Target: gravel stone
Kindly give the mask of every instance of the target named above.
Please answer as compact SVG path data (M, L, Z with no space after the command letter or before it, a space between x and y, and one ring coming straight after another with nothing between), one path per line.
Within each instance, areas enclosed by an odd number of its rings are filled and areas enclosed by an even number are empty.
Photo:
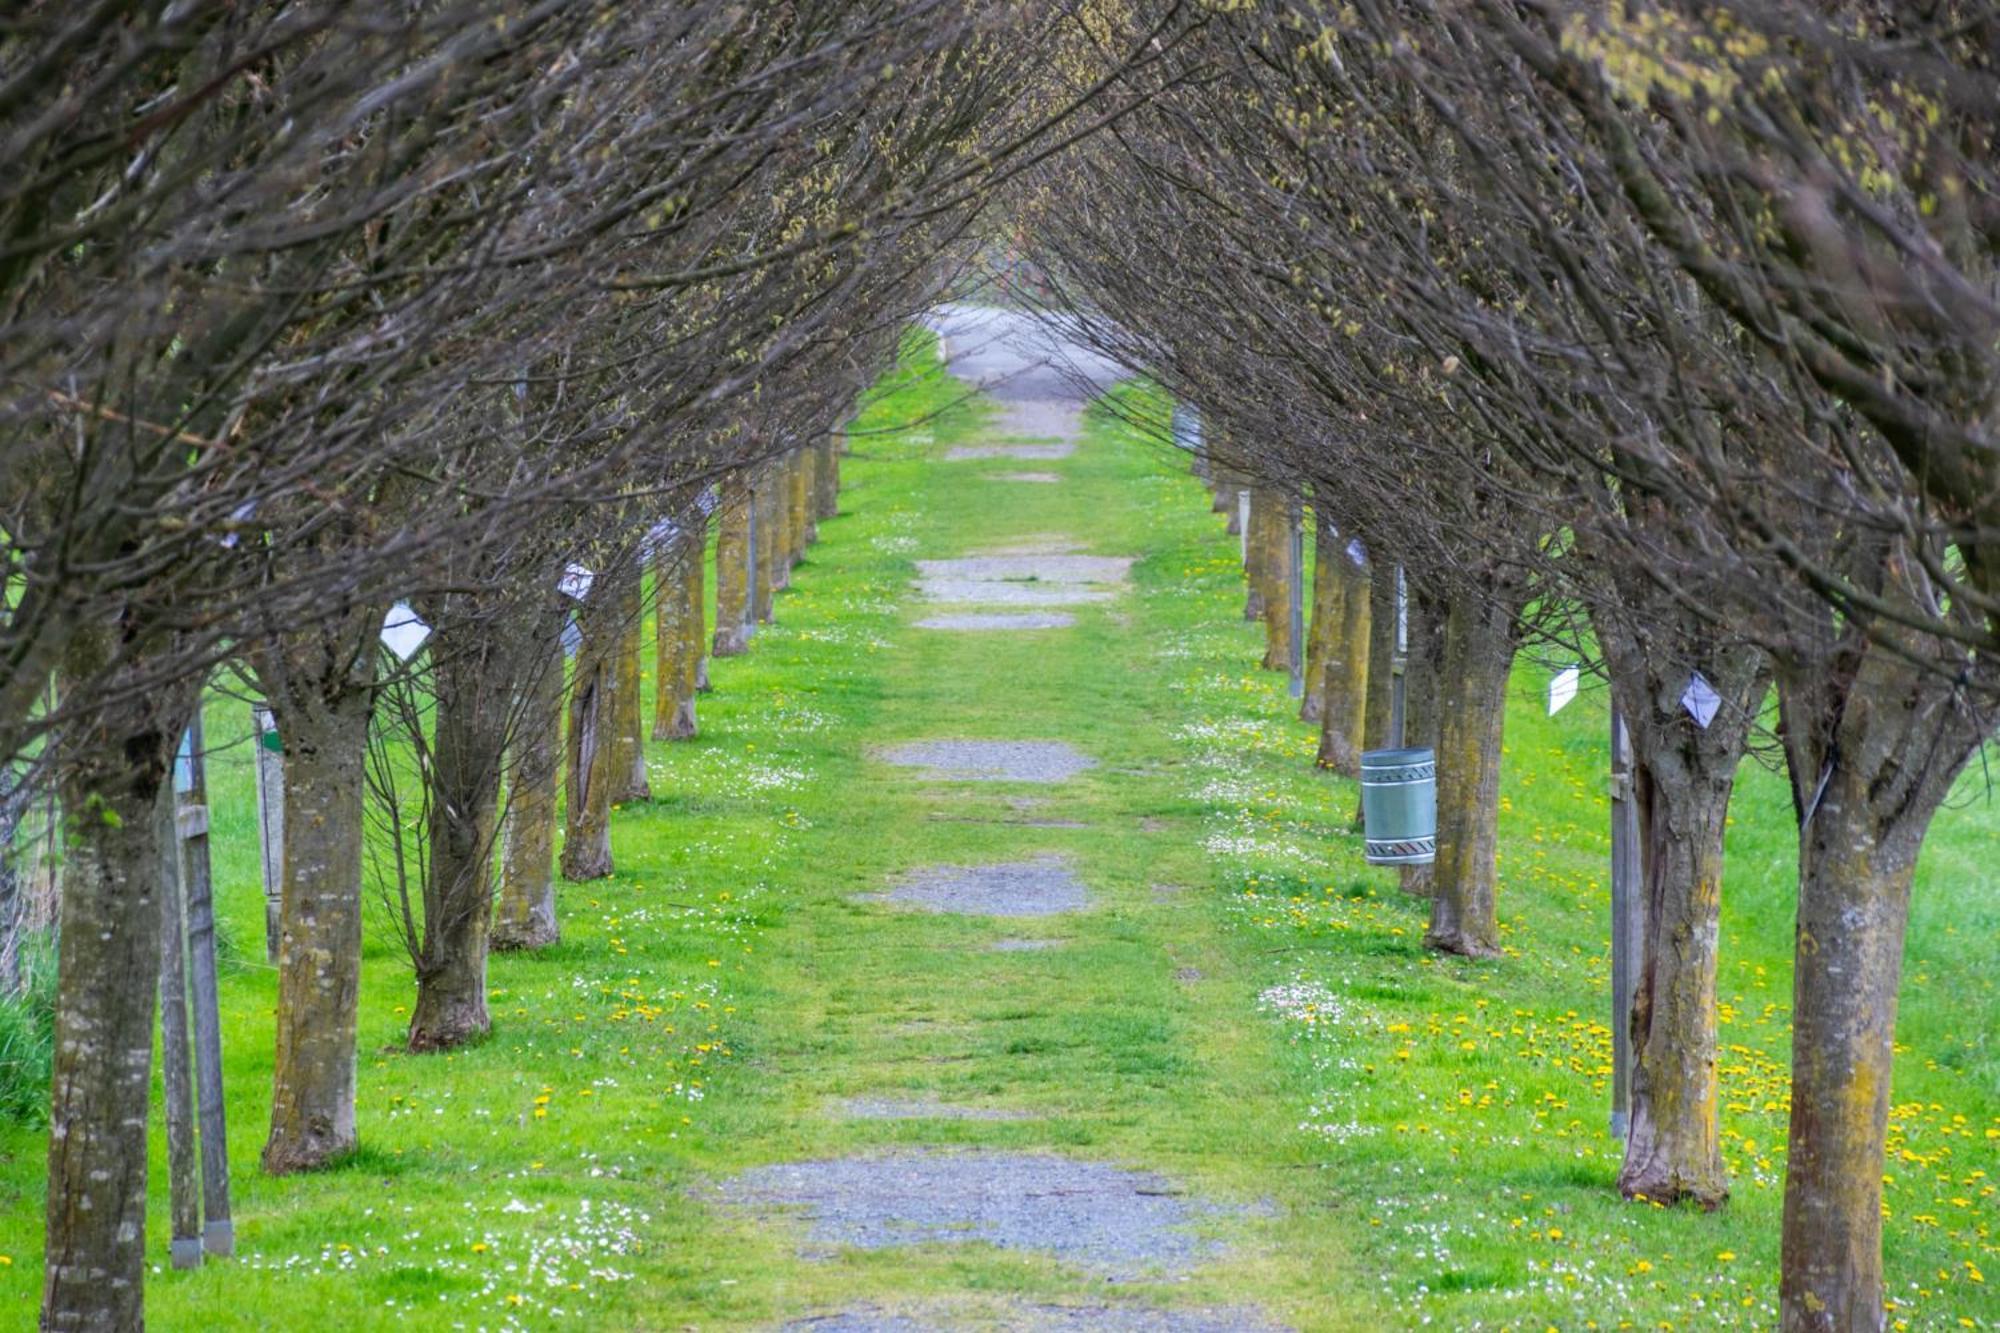
M917 626L923 628L965 631L1018 631L1066 628L1075 625L1075 616L1062 612L1026 612L1022 613L971 613L935 615L916 622Z
M926 777L949 780L1060 783L1095 765L1095 760L1063 742L1051 741L932 740L910 742L877 750L877 758L890 764L927 769Z
M864 901L888 901L914 904L931 911L967 915L1022 917L1046 916L1080 910L1088 905L1089 895L1061 857L1045 856L1030 860L973 866L931 866L908 873L883 893L864 895Z
M1196 1218L1225 1211L1183 1199L1168 1181L1153 1173L1046 1153L904 1151L755 1167L715 1187L718 1201L728 1206L801 1209L812 1241L822 1245L874 1249L916 1244L982 1242L1009 1249L1045 1252L1066 1263L1114 1277L1183 1271L1221 1248L1190 1229Z

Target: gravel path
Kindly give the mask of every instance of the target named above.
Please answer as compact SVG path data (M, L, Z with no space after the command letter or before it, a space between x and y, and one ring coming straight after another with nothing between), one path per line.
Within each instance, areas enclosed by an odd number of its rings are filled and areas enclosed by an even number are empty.
M997 458L1006 458L1030 461L1057 461L1070 457L1075 451L1074 444L1035 444L951 447L944 454L945 461L960 461Z
M863 895L863 901L885 901L913 904L934 912L1005 917L1037 917L1077 911L1088 906L1089 894L1061 857L1045 856L1029 860L972 866L932 866L908 873L883 893Z
M1062 612L1025 612L1021 613L962 613L934 615L915 622L921 628L963 631L1016 631L1067 628L1075 625L1075 616Z
M718 1202L730 1207L799 1209L804 1215L810 1240L820 1245L878 1249L906 1245L979 1243L1048 1254L1068 1264L1120 1279L1179 1273L1217 1252L1216 1244L1196 1233L1195 1222L1229 1210L1189 1201L1166 1179L1154 1173L1045 1153L917 1150L755 1167L713 1188Z
M1060 783L1095 765L1095 760L1063 742L1050 741L934 740L910 742L877 750L876 757L889 764L926 769L926 777L965 781L990 781Z

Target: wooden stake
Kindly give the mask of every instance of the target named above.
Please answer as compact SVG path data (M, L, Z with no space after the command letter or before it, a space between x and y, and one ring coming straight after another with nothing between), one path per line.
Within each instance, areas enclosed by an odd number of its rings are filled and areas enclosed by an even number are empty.
M187 930L190 1005L193 1023L196 1096L201 1159L203 1212L202 1247L206 1254L224 1258L234 1253L221 1053L215 929L205 784L205 757L201 717L198 709L191 727L187 790L181 793L177 824L181 842Z
M200 1206L188 1024L185 933L173 805L175 797L171 789L161 793L155 821L159 837L161 924L160 1012L162 1027L162 1076L168 1148L170 1212L170 1260L175 1269L197 1268L201 1261Z

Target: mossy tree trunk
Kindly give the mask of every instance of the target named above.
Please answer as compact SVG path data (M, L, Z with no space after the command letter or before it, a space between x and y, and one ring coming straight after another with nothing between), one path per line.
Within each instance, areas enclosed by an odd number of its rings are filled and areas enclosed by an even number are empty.
M754 501L742 471L729 472L719 489L715 575L717 595L716 622L711 651L718 658L739 655L747 650L750 625L754 616L752 577Z
M816 447L818 458L815 471L816 495L816 517L822 521L839 516L839 453L836 439L829 433Z
M1780 1326L1789 1333L1832 1333L1884 1327L1881 1196L1898 992L1912 877L1924 834L1954 780L1991 729L1964 702L1950 673L1919 665L1926 646L1911 633L1876 626L1874 640L1808 674L1793 666L1780 668L1781 723L1796 809L1800 814L1798 907L1795 946L1791 1105L1781 1253Z
M783 549L782 508L777 502L778 488L774 466L767 464L756 476L753 486L753 529L751 583L752 609L755 623L770 623L773 615L773 596L777 571L782 563L780 553Z
M700 534L683 532L657 549L654 564L656 619L655 710L652 736L655 741L691 738L697 733L696 705L697 671L702 647Z
M1245 620L1265 620L1274 603L1274 591L1279 584L1282 569L1278 538L1282 500L1277 492L1265 485L1251 489L1249 523L1243 557L1246 581Z
M379 628L386 608L373 603L352 607L314 627L284 636L256 661L259 682L274 711L282 747L284 811L276 1053L271 1128L263 1153L263 1167L274 1175L313 1169L355 1148L355 1071L362 932L363 804L369 725L375 702Z
M1346 585L1336 574L1336 562L1344 560L1341 540L1330 523L1316 512L1313 518L1315 536L1312 575L1312 602L1305 663L1305 691L1300 710L1301 720L1316 722L1321 719L1325 688L1325 662L1340 633L1341 601Z
M161 965L162 869L173 849L161 845L164 822L156 818L181 730L194 704L190 689L108 691L114 700L64 728L57 779L66 836L59 903L59 988L56 1002L45 1225L42 1327L49 1329L134 1329L142 1327L148 1162L147 1127L155 1005ZM121 648L116 628L85 626L67 644L61 672L68 679L102 681ZM136 677L143 664L135 663L124 673Z
M1444 634L1444 663L1439 685L1437 765L1438 848L1426 946L1437 951L1473 957L1495 956L1500 952L1496 906L1497 813L1506 692L1513 654L1515 601L1490 585L1456 589L1449 595Z
M1334 643L1323 664L1321 732L1316 764L1351 778L1359 778L1369 692L1372 645L1371 580L1369 570L1353 562L1344 551L1337 553L1325 576L1343 585L1337 600L1342 618L1332 637Z
M799 447L791 456L790 471L791 475L790 488L791 529L794 537L792 563L796 564L803 560L807 546L817 540L816 524L812 500L814 452L810 447Z
M1752 646L1730 643L1711 621L1636 580L1594 618L1617 702L1631 736L1643 855L1644 949L1628 1024L1633 1055L1630 1120L1619 1186L1624 1195L1669 1203L1688 1199L1712 1209L1727 1199L1728 1185L1719 1143L1716 992L1724 831L1734 778L1770 679L1764 655ZM1681 704L1692 671L1699 671L1723 700L1709 727L1702 729Z
M1263 617L1266 645L1261 665L1266 670L1290 673L1293 663L1295 627L1292 612L1293 585L1300 572L1293 562L1293 543L1298 514L1297 507L1288 495L1273 491L1269 503L1270 511L1263 523L1265 586Z
M562 766L564 659L560 638L565 610L560 606L547 609L529 648L529 659L517 684L519 710L509 742L508 790L502 837L501 873L491 932L491 947L506 950L539 950L557 942L560 935L555 901L554 856L558 781Z

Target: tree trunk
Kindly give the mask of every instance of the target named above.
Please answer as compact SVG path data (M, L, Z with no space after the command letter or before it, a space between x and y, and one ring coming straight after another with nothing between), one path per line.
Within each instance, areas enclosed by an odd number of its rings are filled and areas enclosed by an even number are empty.
M829 433L817 447L819 458L815 474L817 494L817 516L821 521L837 517L839 510L839 458L836 439Z
M1292 542L1297 516L1289 497L1273 491L1269 507L1271 511L1264 524L1265 568L1264 622L1266 631L1266 649L1261 664L1265 670L1289 673L1292 668L1294 626L1292 612L1293 583L1299 572L1294 568Z
M1854 650L1851 672L1831 653L1811 678L1781 679L1782 727L1796 806L1801 816L1793 1014L1792 1089L1781 1261L1780 1322L1786 1333L1828 1333L1881 1329L1885 1322L1881 1253L1881 1192L1898 989L1913 870L1929 823L1963 766L1990 732L1961 700L1954 676L1909 663L1923 648L1903 634L1900 642L1871 642Z
M1338 565L1346 559L1342 543L1329 522L1315 512L1314 519L1315 536L1312 581L1313 599L1305 665L1305 693L1299 714L1303 721L1316 722L1321 719L1325 688L1325 664L1329 653L1338 642L1341 618L1341 600L1347 584L1338 576Z
M700 594L701 553L695 540L682 533L676 540L661 545L654 560L656 619L655 712L651 739L658 741L690 738L697 734L696 706L697 664L701 649Z
M716 623L711 652L716 658L740 655L748 649L748 628L755 614L752 593L753 497L740 472L731 472L722 483L717 514L718 534L715 557L717 600Z
M557 807L557 784L562 758L564 660L560 642L560 613L533 644L534 657L521 684L521 706L512 735L500 887L495 908L490 944L497 949L539 950L555 943L559 937L554 888L554 837Z
M769 623L772 619L776 570L781 562L778 553L783 549L783 537L780 519L780 509L776 502L777 485L768 465L752 486L753 530L751 573L751 605L756 623Z
M1273 591L1279 576L1275 538L1278 497L1271 488L1260 486L1252 489L1246 541L1243 556L1246 580L1245 621L1263 620L1272 603Z
M620 640L616 607L594 609L586 606L577 613L581 637L570 688L567 745L567 790L565 836L561 862L563 876L574 882L609 876L613 868L609 834L610 795L615 778L610 730L613 723L609 687Z
M705 601L705 560L707 549L707 517L697 508L691 510L687 519L689 527L682 587L686 597L685 628L688 638L688 663L694 693L705 693L711 690L707 668L708 640Z
M1358 780L1369 692L1372 639L1372 581L1368 572L1339 552L1326 576L1341 582L1344 591L1336 598L1342 619L1331 635L1332 642L1323 665L1321 733L1316 765Z
M612 681L613 746L612 751L613 803L651 800L643 718L643 603L640 568L633 561L617 585L619 592L616 604L618 641Z
M791 526L794 537L792 561L795 565L803 560L807 547L818 539L812 501L814 453L809 447L801 447L793 453L790 466L791 476Z
M424 878L422 940L415 959L417 994L406 1043L412 1052L452 1049L487 1033L491 1026L486 999L487 958L493 905L492 868L500 780L523 665L532 660L534 609L505 608L489 611L448 598L435 614L433 641L434 744L429 776L428 856Z
M1598 607L1592 617L1631 742L1642 855L1643 949L1627 1024L1633 1053L1629 1125L1619 1187L1625 1195L1666 1203L1689 1200L1712 1209L1727 1199L1728 1187L1719 1144L1716 986L1725 825L1734 778L1770 678L1762 652L1731 640L1710 621L1665 595L1642 574L1615 588L1616 602ZM1680 702L1694 669L1713 685L1723 700L1708 728L1699 727Z
M1483 589L1457 592L1450 596L1445 628L1445 663L1440 681L1437 759L1438 847L1430 924L1424 943L1434 950L1476 958L1499 954L1496 908L1496 824L1506 692L1513 651L1512 607Z
M169 1260L175 1269L198 1267L201 1262L201 1201L191 1041L189 1033L188 964L185 909L179 870L174 796L168 784L163 784L153 817L162 860L158 879L161 910L161 964L159 969L162 1108L166 1125L169 1186Z
M64 731L57 778L65 825L46 1207L42 1324L45 1329L136 1329L142 1326L148 1153L146 1136L161 935L160 872L166 855L155 816L185 712L177 691L154 690L79 718ZM64 653L64 675L77 680L97 680L118 647L109 628L85 627L73 635Z
M372 640L347 679L316 701L300 690L265 688L276 707L284 754L285 809L275 1072L271 1128L263 1153L264 1170L277 1175L315 1168L354 1148L357 1015L360 970L364 775L375 663Z

